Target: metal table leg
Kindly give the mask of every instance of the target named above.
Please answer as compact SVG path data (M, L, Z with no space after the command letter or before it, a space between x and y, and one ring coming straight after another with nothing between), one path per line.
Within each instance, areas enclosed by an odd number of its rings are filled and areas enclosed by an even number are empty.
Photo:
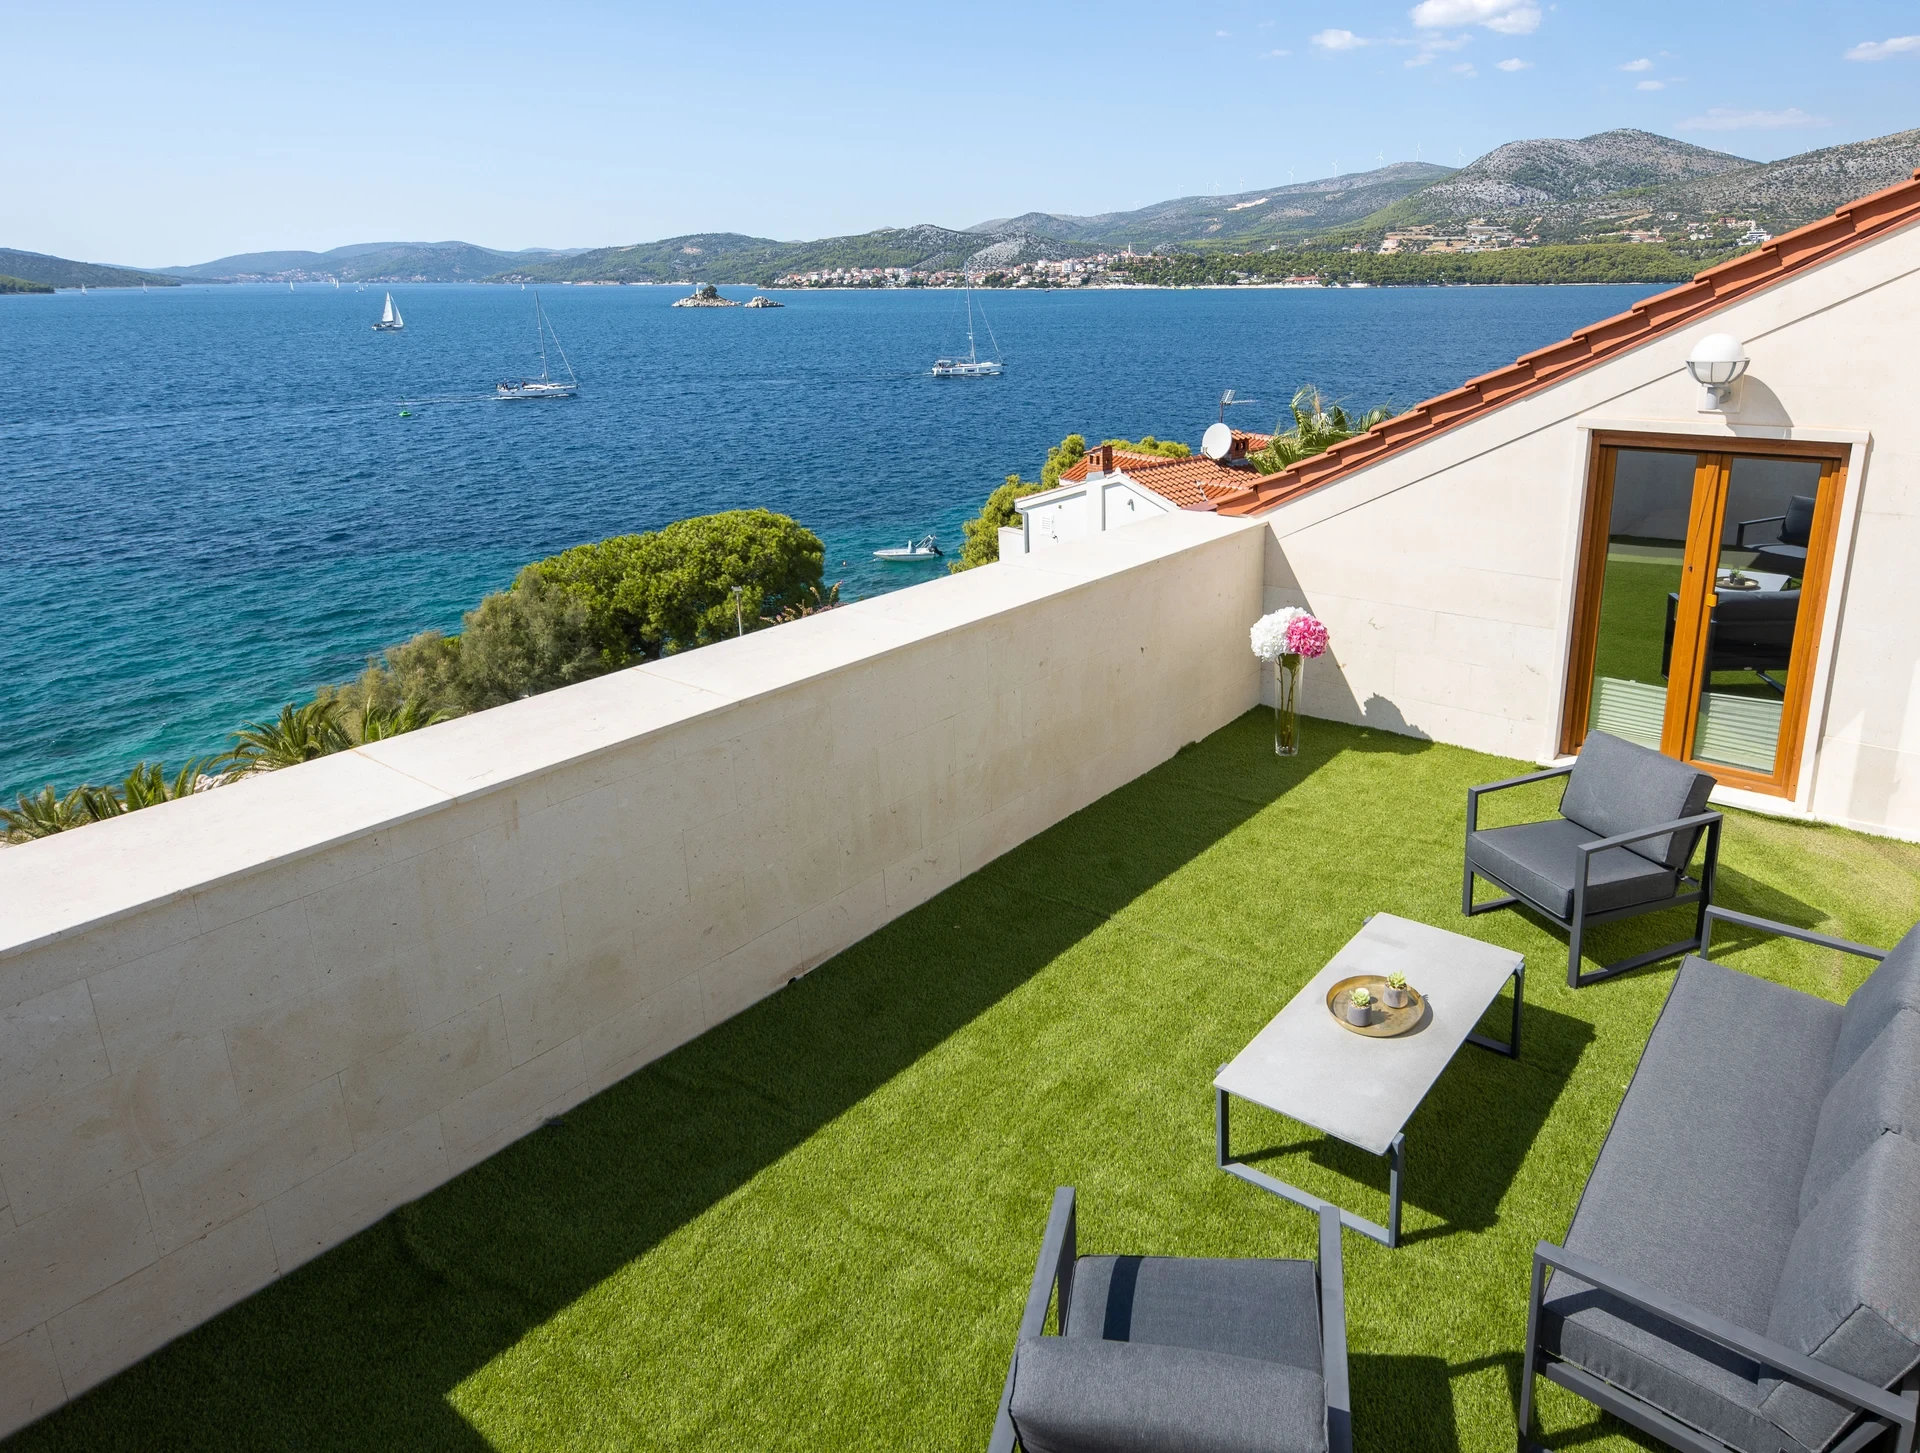
M1230 1116L1228 1092L1216 1087L1216 1155L1219 1168L1262 1189L1314 1211L1334 1204L1233 1158L1230 1152ZM1400 1242L1402 1187L1405 1175L1405 1132L1395 1136L1389 1150L1389 1223L1384 1226L1334 1205L1344 1226L1394 1249Z
M1513 989L1511 1023L1508 1040L1505 1044L1477 1033L1471 1033L1466 1036L1466 1042L1507 1056L1514 1059L1519 1058L1520 1048L1525 966L1524 961L1515 970L1512 976Z

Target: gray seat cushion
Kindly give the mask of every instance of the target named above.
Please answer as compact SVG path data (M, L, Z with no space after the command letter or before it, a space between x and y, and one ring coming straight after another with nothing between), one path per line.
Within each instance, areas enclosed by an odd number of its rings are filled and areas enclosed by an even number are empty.
M1595 841L1602 835L1563 818L1479 831L1467 839L1466 860L1475 869L1565 920L1571 916L1579 863L1578 844ZM1596 912L1672 898L1676 890L1676 873L1618 846L1593 855L1586 899L1587 911Z
M1900 1009L1920 1010L1920 924L1904 936L1846 1002L1829 1079L1836 1083Z
M1828 1091L1823 1101L1800 1197L1800 1213L1803 1223L1830 1188L1841 1179L1866 1149L1884 1134L1901 1134L1920 1142L1920 1011L1903 1010L1893 1016L1867 1048Z
M1691 956L1684 962L1590 1177L1566 1240L1567 1249L1757 1333L1766 1328L1777 1283L1798 1226L1798 1204L1841 1010L1827 1002ZM1670 1326L1570 1277L1556 1274L1543 1307L1541 1338L1547 1349L1736 1447L1770 1453L1787 1446L1760 1411L1760 1369L1710 1344L1671 1333Z
M1603 732L1592 732L1586 737L1559 806L1560 815L1603 838L1703 813L1714 783L1712 777L1663 754ZM1673 869L1684 868L1698 837L1699 829L1688 833L1663 835L1632 845L1629 851Z
M1095 1339L1179 1347L1257 1359L1320 1372L1322 1361L1315 1265L1306 1260L1088 1256L1077 1259L1065 1334L1070 1339Z
M1319 1373L1269 1361L1179 1347L1071 1336L1023 1339L1017 1350L1010 1413L1025 1453L1323 1453L1326 1448L1324 1387Z
M1799 1229L1781 1275L1766 1330L1770 1338L1880 1387L1889 1387L1920 1360L1920 1146L1900 1135L1884 1135L1874 1142L1821 1200ZM1769 1378L1761 1411L1812 1449L1823 1448L1852 1417L1841 1404L1796 1384Z

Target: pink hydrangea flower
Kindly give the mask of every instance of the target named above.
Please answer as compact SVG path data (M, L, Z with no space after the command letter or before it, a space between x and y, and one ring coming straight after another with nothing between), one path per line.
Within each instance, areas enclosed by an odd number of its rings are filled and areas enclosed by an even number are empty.
M1326 651L1328 644L1328 633L1324 624L1315 617L1303 612L1292 619L1287 626L1285 640L1288 653L1315 659Z

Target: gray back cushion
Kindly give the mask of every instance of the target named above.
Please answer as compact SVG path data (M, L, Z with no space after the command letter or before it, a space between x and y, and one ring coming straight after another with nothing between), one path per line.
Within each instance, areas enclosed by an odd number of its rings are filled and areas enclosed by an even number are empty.
M1888 1022L1902 1009L1920 1010L1920 924L1910 930L1850 997L1843 1010L1839 1037L1836 1042L1830 1077L1836 1083L1876 1038Z
M1084 1337L1023 1338L1017 1351L1010 1414L1026 1453L1317 1453L1326 1450L1326 1412L1322 1379L1316 1372L1264 1360L1186 1348Z
M1825 1194L1797 1231L1779 1282L1767 1328L1768 1337L1881 1388L1889 1387L1920 1361L1920 1167L1920 1145L1900 1135L1882 1135ZM1760 1410L1776 1425L1815 1451L1826 1447L1851 1419L1851 1411L1834 1400L1788 1381L1769 1378Z
M1823 1102L1800 1195L1800 1219L1804 1222L1827 1191L1846 1174L1858 1156L1885 1133L1901 1134L1920 1142L1920 1011L1902 1010L1884 1025L1875 1039L1828 1091Z
M1588 734L1569 779L1559 810L1563 817L1605 837L1703 813L1714 782L1710 776L1660 753L1602 732ZM1695 832L1662 835L1628 846L1640 856L1676 869L1684 866L1699 835Z

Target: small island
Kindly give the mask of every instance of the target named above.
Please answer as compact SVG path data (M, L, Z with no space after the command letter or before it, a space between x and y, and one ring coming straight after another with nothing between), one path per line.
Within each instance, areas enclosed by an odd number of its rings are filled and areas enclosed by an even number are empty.
M697 288L692 294L677 300L670 305L674 307L728 307L741 306L737 301L721 297L716 286L711 283Z
M43 283L6 275L0 275L0 294L11 293L41 293L50 294L56 291L54 287Z
M755 294L744 306L750 309L780 308L786 305L763 294Z

